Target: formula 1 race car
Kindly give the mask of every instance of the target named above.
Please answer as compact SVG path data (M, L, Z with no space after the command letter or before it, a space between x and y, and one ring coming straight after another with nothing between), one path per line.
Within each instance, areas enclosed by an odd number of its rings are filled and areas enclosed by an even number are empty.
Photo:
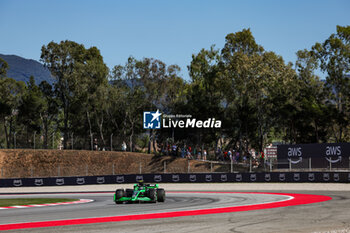
M149 202L153 203L160 202L164 202L165 200L165 190L161 188L159 188L158 184L144 184L143 181L139 181L138 184L134 184L133 189L117 189L114 195L114 200L116 204L121 204L125 202L129 203L142 202Z

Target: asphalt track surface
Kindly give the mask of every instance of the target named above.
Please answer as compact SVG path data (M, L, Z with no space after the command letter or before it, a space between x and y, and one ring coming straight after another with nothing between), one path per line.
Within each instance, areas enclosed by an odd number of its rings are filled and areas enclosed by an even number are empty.
M235 212L166 218L113 222L38 228L15 230L9 232L350 232L350 191L292 191L283 190L283 193L297 193L323 195L330 196L333 200L311 204L290 206L268 209L262 209L239 212ZM91 203L73 205L20 209L0 210L0 224L57 220L114 216L136 215L143 214L205 209L225 207L242 206L265 203L286 201L289 197L285 195L255 194L249 193L220 193L219 189L215 193L169 192L165 203L147 204L131 204L115 205L112 199L112 193L42 194L24 195L28 197L59 197L92 199L96 200ZM13 195L1 195L0 198L18 197Z

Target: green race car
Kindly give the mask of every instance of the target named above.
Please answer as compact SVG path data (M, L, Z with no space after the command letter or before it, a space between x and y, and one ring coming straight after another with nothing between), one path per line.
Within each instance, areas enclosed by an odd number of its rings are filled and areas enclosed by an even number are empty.
M149 202L154 203L158 201L159 202L164 202L165 200L165 190L161 188L159 188L158 184L150 185L152 184L144 184L143 181L139 181L139 183L134 185L133 189L117 189L114 195L114 202L117 204L121 204L125 202L129 203L142 202Z

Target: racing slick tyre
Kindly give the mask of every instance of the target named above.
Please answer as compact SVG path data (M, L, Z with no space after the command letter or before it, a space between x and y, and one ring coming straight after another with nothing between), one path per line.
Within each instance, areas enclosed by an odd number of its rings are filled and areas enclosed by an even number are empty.
M115 193L115 202L116 204L120 204L124 203L121 201L117 201L121 198L124 197L125 193L124 189L117 189Z
M155 203L157 200L157 194L156 189L149 189L148 196L151 200L151 202Z
M157 201L160 202L164 202L165 200L165 190L160 188L161 189L157 189Z
M132 189L126 189L125 192L126 197L132 197L133 193L134 190Z

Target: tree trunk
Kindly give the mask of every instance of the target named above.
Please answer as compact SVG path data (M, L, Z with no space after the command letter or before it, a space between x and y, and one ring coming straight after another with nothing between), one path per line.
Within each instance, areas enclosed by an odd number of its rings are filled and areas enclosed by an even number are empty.
M104 148L106 145L105 140L103 134L103 124L104 120L103 119L103 115L102 118L99 122L98 118L97 117L98 123L98 124L100 135L103 145Z
M133 144L132 140L133 142L134 127L134 123L135 122L131 121L131 133L129 137L129 140L130 152L134 151L132 150L133 148Z
M152 134L151 133L152 129L148 130L149 137L148 148L148 152L146 153L150 154L151 152L151 146Z
M155 133L156 133L153 129L152 132L152 140L153 152L155 155L156 151L156 146Z
M63 132L64 134L64 138L63 145L64 149L67 149L68 135L68 112L66 108L64 111L64 128Z
M9 145L8 143L8 148L11 148L13 143L13 135L12 131L13 125L12 127L13 118L11 115L10 120L10 124L9 128L8 141Z
M90 141L91 145L90 143L91 149L92 151L93 149L93 137L91 124L89 112L87 110L86 112L88 121L89 129L90 137Z
M9 141L7 129L6 123L6 119L4 117L4 127L6 142L6 148L9 149Z

